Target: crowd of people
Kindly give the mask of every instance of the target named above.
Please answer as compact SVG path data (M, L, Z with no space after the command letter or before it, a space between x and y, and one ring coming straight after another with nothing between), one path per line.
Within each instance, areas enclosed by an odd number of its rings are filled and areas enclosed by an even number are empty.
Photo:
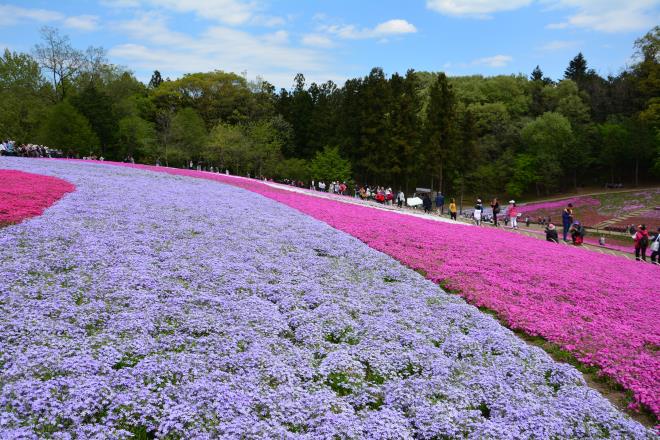
M0 142L0 156L10 156L33 157L39 157L60 158L64 156L62 151L58 149L54 149L43 145L33 144L23 144L17 145L15 141L8 139Z
M420 205L426 213L433 213L433 202L428 192L422 194L421 200L417 195L409 199L401 189L395 193L391 187L357 185L352 188L353 197L366 201L373 201L380 204L392 206L396 203L397 207L401 208L405 205L415 208ZM477 199L473 209L463 212L463 218L472 219L475 225L480 226L485 222L497 227L502 225L518 230L518 220L522 217L515 200L510 200L504 210L496 197L490 203L491 211L487 212L481 199ZM645 225L631 225L626 229L634 241L635 255L637 261L646 261L647 248L651 251L650 259L653 264L660 264L660 227L652 236ZM18 145L12 140L3 140L0 144L0 156L47 157L51 158L64 157L61 150L35 144L24 144ZM578 246L583 245L586 232L584 225L574 218L573 205L569 202L562 212L562 222L563 242L569 242L569 236L573 245ZM339 181L325 182L312 180L308 189L340 195L348 195L349 187L346 182ZM549 217L539 217L535 222L545 227L546 241L559 243L559 232ZM435 198L436 211L440 215L444 215L446 199L440 191ZM457 220L458 211L455 198L450 198L447 211L452 220ZM283 179L281 183L304 188L304 182L295 180ZM104 161L103 157L90 156L83 159ZM123 162L135 163L133 157L127 156ZM527 216L524 223L529 227L532 220ZM604 246L604 236L598 241ZM160 160L155 165L160 166ZM193 168L192 161L189 168Z

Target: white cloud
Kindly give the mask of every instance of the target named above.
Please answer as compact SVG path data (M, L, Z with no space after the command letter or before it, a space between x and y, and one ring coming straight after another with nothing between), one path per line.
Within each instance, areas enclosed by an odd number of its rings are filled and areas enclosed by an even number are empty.
M92 31L97 29L98 25L99 17L92 15L82 15L78 16L72 16L65 19L63 23L65 27L73 28L84 31Z
M280 30L273 33L264 35L263 39L270 44L278 45L279 44L285 44L289 42L289 36L287 32L283 30Z
M544 6L546 10L559 10L564 9L570 11L563 22L547 24L548 29L582 28L611 33L618 32L637 32L647 30L660 22L660 0L506 0L426 0L427 8L445 15L479 18L487 18L492 14L498 12L516 10L534 3Z
M328 37L324 35L318 34L305 34L302 39L302 43L307 46L325 48L329 48L334 46L333 41Z
M200 18L228 25L242 25L247 24L270 27L280 26L286 23L285 18L259 14L262 8L261 2L240 0L103 0L102 4L109 7L124 8L136 8L141 6L145 7L158 8L179 13L192 13Z
M377 25L373 28L359 28L354 25L323 25L319 27L319 30L336 36L343 39L358 39L381 38L412 33L416 33L417 29L414 25L403 19L392 19Z
M296 72L304 72L312 77L332 76L331 61L328 56L310 48L290 47L288 33L284 31L257 35L226 26L216 26L205 29L198 35L189 35L171 30L168 26L166 18L157 13L141 14L136 19L116 24L117 28L126 34L132 42L113 47L109 51L110 56L125 64L144 70L160 70L163 74L175 77L190 72L221 70L232 72L240 72L246 70L253 75L260 74L268 81L281 84L284 78L288 87Z
M393 19L379 24L374 28L373 33L377 36L387 36L392 35L412 33L416 33L417 31L416 27L407 21L400 19Z
M508 11L518 9L532 3L532 0L508 0L504 1L500 0L427 0L426 4L427 8L446 15L474 17L481 18L487 18L490 14L502 11Z
M557 40L553 40L538 48L542 51L558 51L566 49L573 48L581 43L578 41Z
M64 14L54 11L42 9L24 8L11 5L0 5L0 25L13 25L22 21L36 21L46 23L61 20L65 18Z
M644 31L649 29L660 22L660 0L544 0L550 7L574 10L573 14L568 16L565 22L552 24L547 27L555 29L569 27L585 28L608 33Z
M271 27L284 26L287 22L286 18L275 16L260 15L256 15L250 19L250 24L253 25Z
M512 56L504 55L495 55L495 56L480 58L472 62L472 65L482 65L494 68L503 67L513 60Z
M26 21L34 21L42 23L49 23L60 24L65 27L85 31L92 31L98 28L99 17L91 15L67 16L59 12L50 10L42 9L24 8L11 5L4 5L0 4L0 25L5 26L11 26Z
M564 22L560 22L562 23L552 23L545 26L548 29L564 29L568 27L569 26L568 23Z

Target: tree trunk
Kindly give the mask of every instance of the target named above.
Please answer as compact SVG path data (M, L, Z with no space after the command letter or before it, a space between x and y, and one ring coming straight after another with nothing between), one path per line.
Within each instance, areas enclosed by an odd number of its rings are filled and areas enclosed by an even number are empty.
M440 162L439 169L439 178L438 187L440 192L442 191L443 183L443 164L444 163ZM433 189L433 187L430 188Z
M460 193L460 211L461 216L463 212L463 188L464 190L463 178L461 178Z
M635 187L639 186L638 185L639 164L639 158L636 158L635 163Z

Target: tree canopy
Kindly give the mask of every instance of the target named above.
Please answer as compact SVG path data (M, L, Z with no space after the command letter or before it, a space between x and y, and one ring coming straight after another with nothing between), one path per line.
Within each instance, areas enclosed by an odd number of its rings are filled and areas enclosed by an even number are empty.
M243 174L292 179L351 180L361 184L385 185L410 190L421 185L448 193L466 190L486 197L551 192L607 182L640 184L660 179L660 27L655 27L635 41L633 63L616 75L603 77L590 66L583 52L568 60L563 78L547 78L540 65L531 67L530 74L452 77L440 72L387 73L378 66L362 77L350 78L342 84L308 82L302 72L295 76L293 88L277 90L265 80L248 81L241 75L220 70L190 73L173 80L154 71L148 84L141 83L129 70L109 63L102 48L77 49L57 29L45 27L31 54L5 50L0 58L0 138L10 138L20 142L39 142L64 149L69 155L87 156L91 152L118 161L130 156L138 161L159 162L173 166L189 166L190 162Z

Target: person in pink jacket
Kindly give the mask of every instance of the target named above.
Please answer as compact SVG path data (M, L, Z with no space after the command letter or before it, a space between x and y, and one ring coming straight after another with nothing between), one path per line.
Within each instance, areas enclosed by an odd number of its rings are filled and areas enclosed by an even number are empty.
M643 224L638 226L637 231L634 236L635 252L636 261L640 261L640 253L641 255L641 260L646 261L646 250L648 246L649 242L649 235L645 225Z
M517 224L517 220L518 212L516 205L515 200L510 200L507 212L511 222L511 227L512 229L516 229L518 228Z

